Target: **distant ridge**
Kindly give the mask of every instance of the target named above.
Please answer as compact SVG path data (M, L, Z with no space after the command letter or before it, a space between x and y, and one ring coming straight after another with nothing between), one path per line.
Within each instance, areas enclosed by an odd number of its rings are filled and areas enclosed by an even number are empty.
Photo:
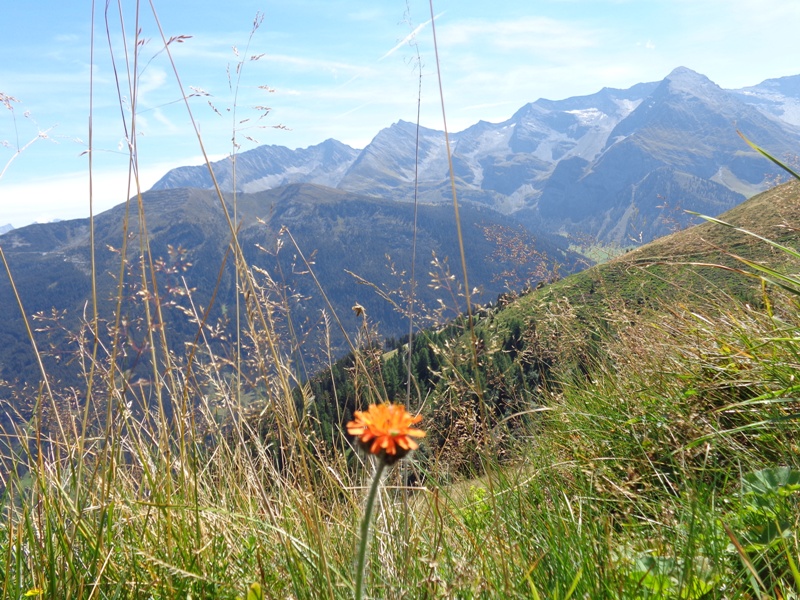
M315 273L340 321L353 336L362 324L350 308L359 302L382 336L399 336L407 332L408 322L386 297L404 305L399 293L411 268L413 205L310 184L291 184L274 189L238 195L239 240L248 264L273 278L293 293L292 318L297 331L317 336L320 319L331 310L284 231L288 231L311 262ZM220 279L209 323L225 319L226 311L235 301L235 282L230 264L219 274L230 244L230 232L219 201L214 191L194 188L152 190L143 195L151 254L165 269L158 276L162 291L192 288L192 303L206 308ZM75 329L92 292L88 218L36 225L13 230L3 236L3 250L11 265L17 288L29 314L59 312L67 329ZM496 236L517 230L523 242L560 265L561 274L576 271L582 258L569 250L567 239L543 232L520 232L513 219L484 207L465 204L461 213L471 285L482 289L473 301L487 303L506 291L507 272L518 268L523 277L537 265L533 263L514 264L499 256ZM451 206L426 204L418 207L417 256L418 284L416 302L418 313L438 309L440 297L453 315L465 308L458 300L458 290L432 289L428 273L439 270L432 260L458 274L459 250ZM95 216L95 238L100 314L114 313L125 215L125 204ZM9 286L0 286L0 379L37 379L38 368ZM169 313L169 338L177 349L195 338L196 327L179 309L165 308ZM130 323L134 323L142 308L136 300L136 273L126 279L131 287L121 307ZM131 220L128 266L138 265L140 253L136 220ZM70 339L39 338L43 347L53 346L66 355ZM53 377L66 377L71 373L63 361L48 366ZM334 352L341 352L345 346L340 330L330 332ZM168 306L186 306L186 295L170 297ZM311 352L304 359L312 367L319 358Z
M679 66L660 82L639 83L626 90L605 88L594 94L555 101L541 98L520 108L507 120L497 124L481 121L451 136L454 168L461 200L486 206L513 217L518 223L541 230L589 237L624 246L646 242L668 233L677 221L682 227L689 224L684 208L715 215L772 185L778 171L759 157L737 135L738 129L779 157L800 149L800 76L769 80L742 90L724 90L703 75ZM263 146L237 156L238 189L253 192L291 183L314 183L398 201L449 202L451 198L443 132L420 127L419 165L415 165L417 125L400 120L377 134L360 152L332 139L306 149L291 150L278 146ZM153 188L212 187L205 167L183 167L169 172ZM213 165L222 189L231 189L231 165L228 159Z
M253 192L274 188L293 183L310 183L332 187L337 187L345 170L358 155L358 151L333 139L328 139L320 144L303 149L291 150L282 146L266 145L238 154L236 158L236 175L240 191ZM213 182L206 165L181 167L171 170L152 187L152 191L185 187L213 189ZM229 158L212 163L217 182L224 191L232 190L233 161Z

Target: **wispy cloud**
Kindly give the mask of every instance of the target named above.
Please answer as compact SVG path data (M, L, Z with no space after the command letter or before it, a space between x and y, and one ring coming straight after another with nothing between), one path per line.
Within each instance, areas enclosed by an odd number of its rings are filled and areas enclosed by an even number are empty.
M311 58L282 54L275 54L267 53L262 60L302 69L309 71L317 71L322 70L331 72L336 71L340 71L356 73L363 73L367 71L365 67L356 64L319 58Z
M229 44L190 40L188 43L174 47L173 54L179 67L190 67L201 63L212 68L216 65L223 74L228 64L233 72L236 64L241 58L237 58ZM268 63L273 65L284 66L309 72L316 71L343 71L355 73L364 71L365 67L357 64L340 60L332 60L319 55L308 56L307 52L289 53L266 52L261 56L256 64ZM261 54L263 50L256 53Z
M430 24L432 20L429 19L415 28L397 44L377 60L382 61L390 56L400 49L409 44L424 28ZM444 11L433 17L437 20L446 13Z
M372 102L366 102L347 111L336 116L335 118L341 119L342 118L359 111L373 104Z
M442 43L449 46L467 45L473 48L487 48L504 51L546 51L550 53L566 50L585 49L596 45L598 36L597 30L545 17L528 17L523 19L494 21L461 21L442 28Z
M161 90L167 82L167 74L163 69L156 67L149 69L142 74L139 79L139 89L140 99L146 94L147 94Z

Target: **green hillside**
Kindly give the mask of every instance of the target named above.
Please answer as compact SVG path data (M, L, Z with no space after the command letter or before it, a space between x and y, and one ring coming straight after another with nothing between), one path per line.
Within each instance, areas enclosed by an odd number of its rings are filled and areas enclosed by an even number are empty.
M334 430L338 414L348 419L359 405L385 397L396 402L406 398L406 370L410 363L416 400L435 405L458 391L460 405L470 398L478 404L488 406L491 423L496 423L541 401L543 390L559 386L566 370L587 374L597 362L608 358L602 350L603 343L631 327L648 327L685 313L712 311L721 306L748 306L762 311L775 290L763 290L760 282L735 256L785 269L796 268L788 256L756 238L715 223L706 222L669 236L519 297L506 296L500 306L486 306L475 313L474 334L468 331L468 321L462 317L443 329L422 331L416 334L409 362L407 336L387 353L365 354L377 361L371 368L381 375L378 398L368 396L374 387L358 381L357 358L352 354L309 382L323 433ZM759 195L721 216L722 220L790 246L798 245L800 234L790 224L800 222L800 184L790 183ZM467 473L474 473L475 463L467 456L459 458ZM437 440L442 446L451 444L446 431ZM469 349L477 344L476 354Z
M719 225L703 224L524 295L477 309L473 328L464 316L384 349L372 334L372 311L353 313L356 351L340 362L329 361L317 377L302 382L284 331L274 325L279 313L267 297L247 298L247 363L214 353L208 345L165 352L151 379L125 379L112 362L90 361L91 343L84 338L81 364L94 366L81 388L28 391L33 416L2 431L3 521L0 525L0 583L3 597L102 598L353 598L364 582L368 598L792 598L800 594L800 436L797 374L800 370L800 325L796 296L733 271L732 251L792 273L798 265L764 243ZM357 411L387 399L407 404L426 433L409 459L374 470L385 459L366 456L345 430ZM762 194L723 217L794 246L800 186L790 184ZM410 398L405 395L408 358L413 375ZM374 518L359 526L366 506L374 507ZM357 550L371 530L371 552ZM698 266L699 262L730 264L728 269ZM386 430L394 443L404 432ZM260 271L242 272L257 283ZM136 403L149 409L143 414L130 409Z
M498 569L507 560L523 582L515 595L577 592L580 597L693 598L781 596L800 588L796 572L800 477L800 435L797 422L798 319L795 298L763 283L733 255L793 273L799 266L790 256L750 236L718 224L703 223L524 295L503 306L478 309L472 334L464 317L446 328L418 333L410 350L406 342L387 352L364 350L334 365L295 394L296 402L314 398L310 422L321 439L337 433L337 419L348 421L357 407L386 398L407 403L405 377L409 363L413 377L410 403L429 417L429 435L416 457L412 478L435 487L447 481L448 506L465 520L464 543L472 535L487 536L486 549L470 555L476 569ZM720 218L793 248L799 243L800 185L793 182L758 195ZM463 594L476 593L476 584L446 580ZM508 558L508 542L526 557ZM525 566L534 564L532 579L524 580ZM450 577L457 577L458 562L450 564Z
M716 291L728 293L741 299L756 301L760 293L748 278L732 276L730 272L705 265L722 265L733 268L743 267L732 255L789 267L789 257L758 240L731 229L697 219L699 225L664 237L612 260L557 283L541 293L530 295L518 303L518 309L524 312L530 303L562 296L569 298L573 303L592 307L605 303L611 298L620 298L629 303L659 305L686 295L696 294L694 301L703 306L703 298ZM760 194L718 217L721 220L783 244L797 245L800 235L793 223L800 221L800 188L795 181Z

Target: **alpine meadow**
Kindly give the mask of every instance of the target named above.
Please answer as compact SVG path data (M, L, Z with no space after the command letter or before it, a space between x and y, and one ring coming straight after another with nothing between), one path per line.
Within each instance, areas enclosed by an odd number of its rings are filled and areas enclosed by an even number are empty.
M184 80L180 61L191 52L212 54L204 40L173 30L154 1L92 4L85 159L88 169L87 216L0 230L0 597L56 599L434 599L800 599L800 273L800 74L728 90L688 67L674 65L662 79L555 101L542 98L517 108L504 122L479 121L456 132L447 128L447 62L440 58L439 22L459 9L438 12L430 0L412 23L410 1L396 7L410 32L394 49L329 93L333 97L402 48L416 80L416 122L400 118L359 148L333 138L296 150L278 144L292 126L268 101L295 93L255 77L286 38L260 39L271 13L257 12L224 72L227 100ZM0 89L1 183L37 145L66 142L38 125L31 142L19 137L33 121L24 97L12 89ZM159 110L169 104L193 132L174 143L191 145L203 164L170 167L146 190L143 148L154 148L140 130L173 126ZM97 211L92 173L106 151L126 160L125 203ZM125 141L113 152L95 145L114 107ZM221 148L208 144L200 111L227 124L231 145ZM175 99L151 107L155 71ZM422 103L435 106L442 126L424 127ZM307 64L283 57L300 74ZM5 195L3 206L29 200ZM330 67L349 73L331 53ZM422 58L420 36L433 50Z

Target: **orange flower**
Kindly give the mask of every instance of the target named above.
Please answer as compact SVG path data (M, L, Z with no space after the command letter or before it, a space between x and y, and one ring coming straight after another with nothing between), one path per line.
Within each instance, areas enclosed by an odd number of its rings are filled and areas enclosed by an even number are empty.
M424 431L409 427L423 420L419 414L415 416L406 411L404 405L386 403L378 405L370 405L367 411L355 411L355 419L347 424L347 430L350 435L357 436L362 447L365 451L380 457L390 465L405 456L411 450L417 449L418 445L413 438L421 438L426 436Z

